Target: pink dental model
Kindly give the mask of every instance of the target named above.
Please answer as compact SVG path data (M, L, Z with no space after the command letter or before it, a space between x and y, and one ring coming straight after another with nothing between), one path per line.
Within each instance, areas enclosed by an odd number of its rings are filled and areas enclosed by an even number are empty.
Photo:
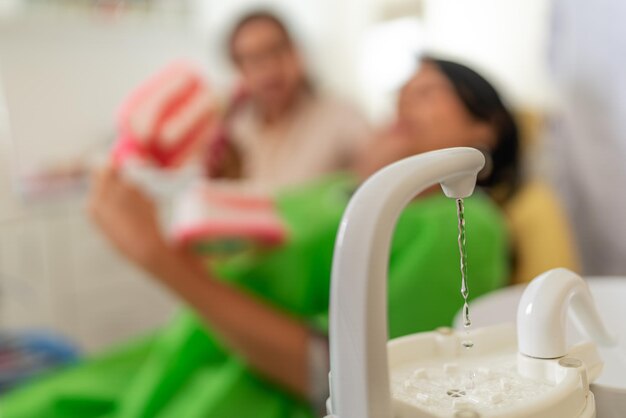
M127 159L138 159L163 168L171 168L182 164L192 153L209 140L216 124L217 107L216 102L200 72L194 65L180 60L171 64L145 82L132 92L121 106L118 118L119 136L113 151L113 160L116 165L123 165Z

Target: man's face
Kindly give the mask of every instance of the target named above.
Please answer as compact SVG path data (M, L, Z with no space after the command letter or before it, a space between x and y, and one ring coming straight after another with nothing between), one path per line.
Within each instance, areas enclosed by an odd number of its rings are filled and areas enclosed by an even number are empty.
M238 31L233 43L233 57L241 73L246 90L263 105L282 105L290 100L301 84L303 75L300 59L292 44L281 29L274 22L267 20L256 20L248 23Z

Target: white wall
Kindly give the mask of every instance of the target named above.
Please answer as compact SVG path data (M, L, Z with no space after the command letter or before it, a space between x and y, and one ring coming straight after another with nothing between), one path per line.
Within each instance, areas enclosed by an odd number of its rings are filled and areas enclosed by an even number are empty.
M21 166L27 166L45 161L70 157L96 144L111 140L115 132L114 119L116 109L128 90L168 61L180 57L190 57L205 62L205 52L198 39L180 24L155 22L146 19L115 20L89 14L75 15L27 16L0 23L0 73L8 110L15 155Z
M546 108L553 104L553 93L546 70L547 46L551 2L546 0L424 0L424 21L427 39L426 43L428 48L436 52L463 59L479 68L492 77L505 93L513 104L520 106Z

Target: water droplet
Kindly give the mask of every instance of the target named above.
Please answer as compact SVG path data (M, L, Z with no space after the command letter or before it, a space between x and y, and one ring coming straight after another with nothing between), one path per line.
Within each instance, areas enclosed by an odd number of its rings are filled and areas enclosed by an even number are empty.
M469 306L467 302L464 302L462 313L463 319L463 324L465 328L469 328L471 325L471 320L469 314Z
M467 349L473 348L474 344L472 340L463 340L461 345Z

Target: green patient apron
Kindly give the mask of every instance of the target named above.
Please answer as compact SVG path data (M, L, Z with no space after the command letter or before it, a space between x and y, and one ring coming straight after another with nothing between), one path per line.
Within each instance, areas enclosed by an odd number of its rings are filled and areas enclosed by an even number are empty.
M176 316L170 323L157 333L26 385L0 398L0 418L309 418L314 415L306 402L267 382L247 366L245 360L233 354L212 330L189 310ZM289 229L289 243L277 249L245 253L210 267L216 275L323 332L327 331L330 269L334 242L341 216L355 184L346 176L334 176L283 194L277 198L277 206ZM409 205L399 219L392 245L389 274L389 336L395 337L450 324L461 305L455 202L438 194L419 199ZM502 286L508 274L508 255L505 227L502 217L487 197L477 194L466 201L468 267L470 295L475 297Z

